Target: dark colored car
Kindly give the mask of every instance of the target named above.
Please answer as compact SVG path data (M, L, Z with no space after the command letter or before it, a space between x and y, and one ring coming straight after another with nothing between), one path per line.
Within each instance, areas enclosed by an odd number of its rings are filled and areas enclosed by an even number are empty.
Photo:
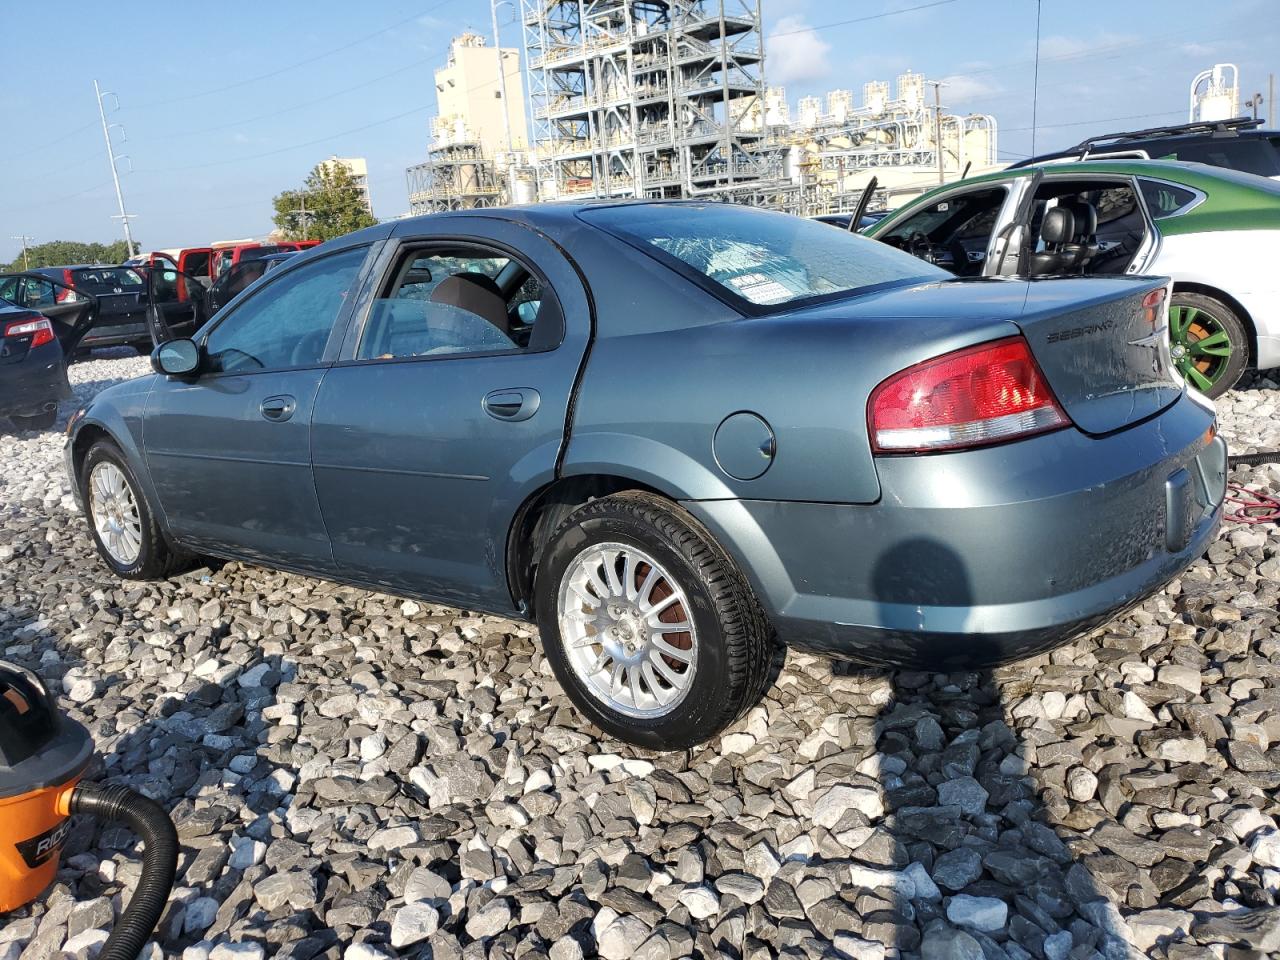
M145 353L162 340L191 334L208 315L204 310L205 291L202 279L142 265L136 266L51 267L34 269L26 274L0 275L0 296L56 319L61 307L80 301L93 301L94 309L91 325L78 341L77 354L98 347L127 345Z
M1014 163L1009 168L1018 168L1056 162L1087 160L1175 160L1207 164L1280 180L1280 132L1260 129L1261 120L1240 117L1224 121L1185 124L1103 135L1090 138L1066 150L1044 154Z
M211 276L216 279L234 266L246 260L259 259L280 252L296 252L296 246L290 245L287 249L277 244L252 242L217 246L213 247L210 263Z
M76 266L34 268L26 273L0 276L0 297L30 308L43 311L86 295L97 299L98 307L93 326L81 340L79 350L87 350L97 347L128 345L145 352L150 350L152 343L147 321L146 279L142 269L125 266L100 265L80 265Z
M206 295L205 306L210 315L232 300L263 275L281 264L298 255L296 251L282 251L243 260L223 272L211 285Z
M45 429L56 421L59 401L72 397L66 370L66 359L92 323L96 302L93 298L83 296L48 309L46 314L0 299L0 415L20 429Z
M780 640L865 662L944 670L1018 658L1059 644L1160 588L1203 552L1219 525L1227 459L1211 406L1172 378L1167 338L1153 334L1164 314L1165 281L1146 277L962 280L889 246L798 217L720 204L631 202L550 205L440 214L370 227L290 260L216 314L193 338L166 342L152 354L156 374L103 390L70 424L66 461L103 560L122 578L162 577L193 553L231 557L537 622L546 656L569 697L591 721L615 736L654 748L686 747L716 734L761 697Z

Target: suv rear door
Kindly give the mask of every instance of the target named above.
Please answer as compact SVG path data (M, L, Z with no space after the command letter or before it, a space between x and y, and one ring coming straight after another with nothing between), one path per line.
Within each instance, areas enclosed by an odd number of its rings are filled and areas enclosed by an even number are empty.
M115 266L96 266L70 269L70 284L78 292L96 297L98 301L98 313L94 327L95 336L112 337L119 333L114 328L146 325L147 288L143 273L131 267Z

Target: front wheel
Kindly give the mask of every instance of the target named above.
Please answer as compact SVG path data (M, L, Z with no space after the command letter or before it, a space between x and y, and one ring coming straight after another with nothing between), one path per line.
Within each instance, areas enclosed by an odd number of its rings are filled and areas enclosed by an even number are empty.
M1243 324L1233 311L1219 300L1199 294L1176 291L1171 301L1169 319L1172 358L1177 369L1188 384L1211 398L1217 398L1233 387L1246 369L1249 359L1249 339Z
M85 456L80 468L79 482L92 537L100 556L117 575L126 579L158 579L180 568L182 558L170 548L154 518L152 511L126 459L114 443L104 439L96 442Z
M592 501L574 511L553 534L538 569L535 596L538 623L546 655L569 698L593 724L620 740L654 750L685 749L714 737L759 700L768 681L774 645L773 634L747 582L721 548L692 517L672 503L646 493L628 492Z

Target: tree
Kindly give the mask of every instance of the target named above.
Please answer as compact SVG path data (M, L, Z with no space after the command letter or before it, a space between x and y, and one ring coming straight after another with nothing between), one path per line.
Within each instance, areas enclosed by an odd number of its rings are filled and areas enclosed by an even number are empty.
M318 164L310 173L301 189L284 191L273 199L274 212L273 221L286 240L313 239L326 240L378 223L365 205L361 190L346 167L338 163Z
M27 248L26 267L21 253L11 262L0 266L0 272L18 272L28 268L100 263L119 264L130 256L122 239L109 244L96 242L52 241Z

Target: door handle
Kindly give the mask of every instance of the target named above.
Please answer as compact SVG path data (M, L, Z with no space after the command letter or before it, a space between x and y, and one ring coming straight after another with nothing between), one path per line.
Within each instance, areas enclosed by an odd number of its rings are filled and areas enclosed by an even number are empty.
M482 407L488 415L500 420L515 422L527 420L535 415L540 405L540 394L532 388L506 388L490 392L483 398Z
M290 396L283 395L266 398L260 403L260 412L264 419L276 422L285 422L291 418L296 409L296 399Z

